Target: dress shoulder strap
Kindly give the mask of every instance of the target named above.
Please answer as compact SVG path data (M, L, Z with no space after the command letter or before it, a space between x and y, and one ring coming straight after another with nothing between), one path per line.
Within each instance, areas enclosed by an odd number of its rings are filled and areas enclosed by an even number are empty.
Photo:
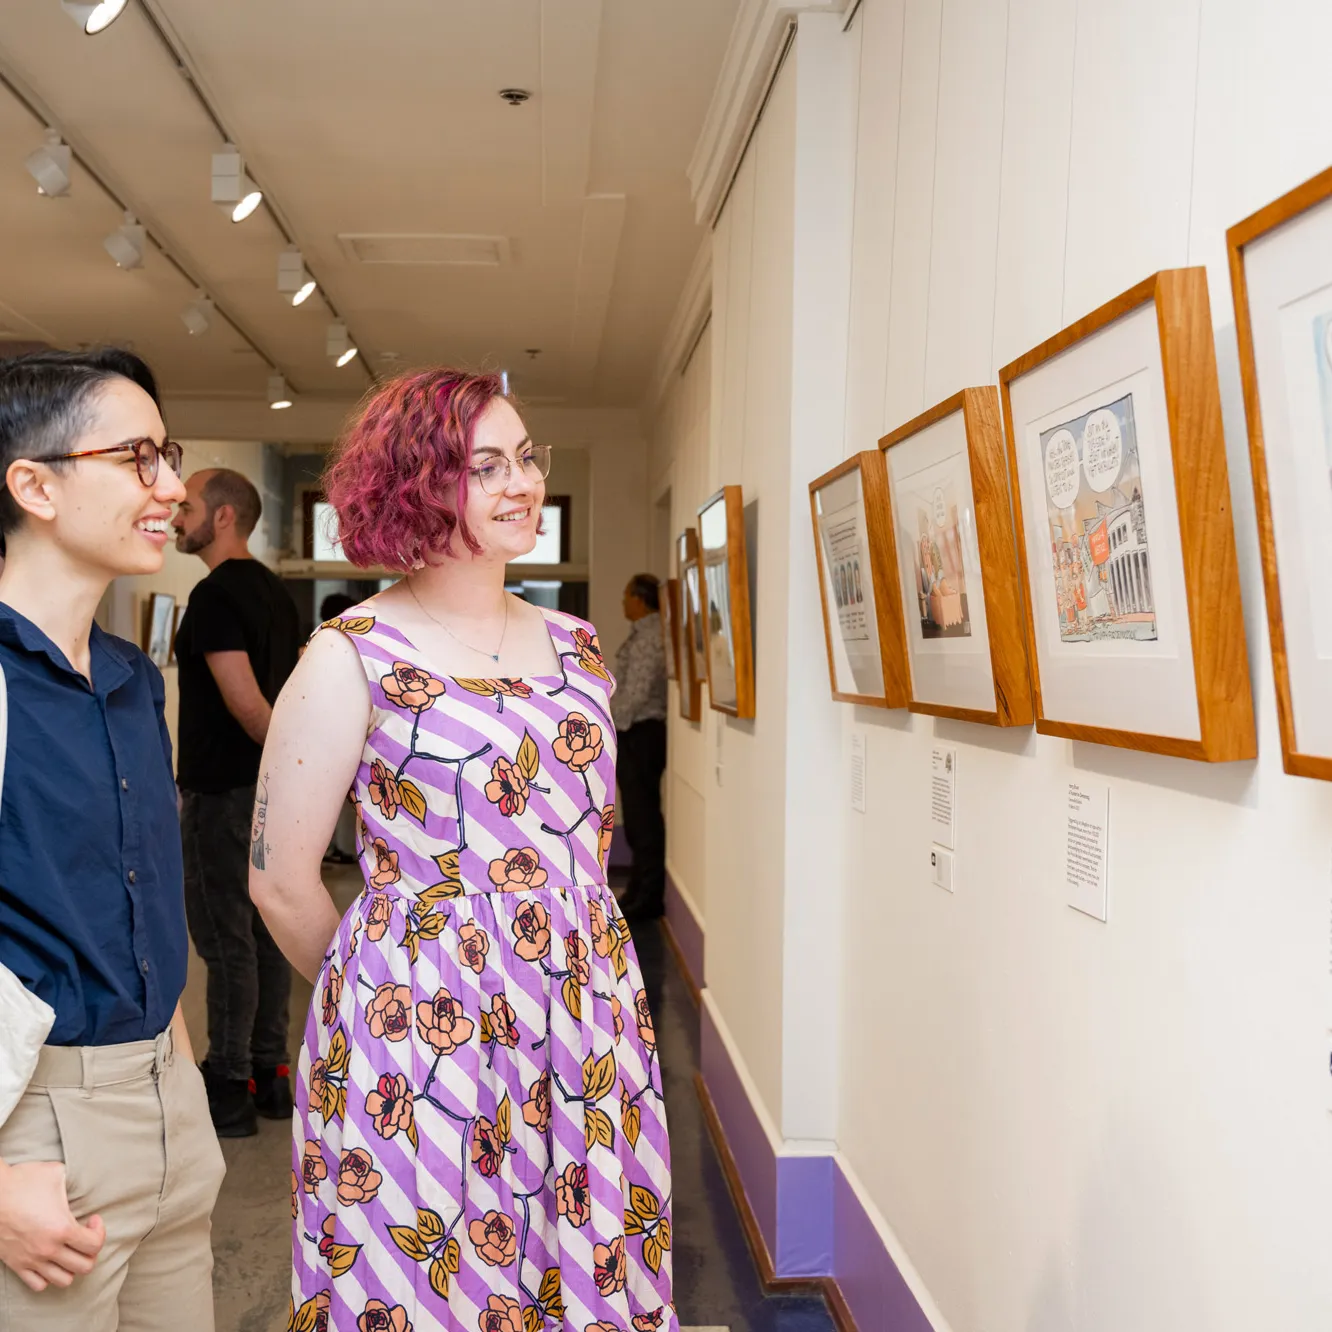
M372 687L394 672L396 666L405 660L410 661L413 650L409 642L398 630L375 614L373 606L363 603L319 625L312 638L322 632L338 631L354 645Z

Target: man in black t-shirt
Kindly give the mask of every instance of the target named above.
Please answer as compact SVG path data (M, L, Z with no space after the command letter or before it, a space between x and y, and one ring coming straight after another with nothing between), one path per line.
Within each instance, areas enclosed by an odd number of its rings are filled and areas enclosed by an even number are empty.
M291 972L249 899L248 879L251 821L263 744L275 700L298 659L300 634L297 609L278 577L249 553L248 540L262 512L259 493L243 475L224 468L193 473L173 521L178 551L200 556L211 572L193 589L175 641L180 689L178 783L181 789L186 908L191 938L208 968L207 994L209 1053L203 1066L214 1124L220 1136L249 1136L257 1131L256 1114L289 1119L292 1109L287 1049Z

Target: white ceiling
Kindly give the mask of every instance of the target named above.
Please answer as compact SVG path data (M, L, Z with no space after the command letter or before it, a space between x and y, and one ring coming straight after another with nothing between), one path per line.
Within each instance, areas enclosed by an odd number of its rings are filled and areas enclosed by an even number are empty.
M303 395L355 397L367 383L362 361L337 371L324 355L328 306L317 296L295 311L276 292L277 257L286 242L265 210L237 226L209 201L210 159L222 140L145 18L145 5L170 34L374 369L393 351L405 365L444 360L509 369L521 396L573 405L636 405L646 392L653 361L699 243L685 170L704 118L737 6L734 0L135 0L107 33L87 39L54 0L0 0L0 74L22 91ZM122 222L118 207L80 170L68 198L42 199L22 163L42 141L42 126L12 93L0 86L0 335L62 344L128 340L154 364L170 394L264 397L269 366L222 317L202 337L189 337L178 316L195 294L190 284L151 245L143 269L120 272L100 244ZM505 261L493 266L365 264L339 236L441 234L500 237ZM527 106L511 108L496 93L514 85L532 90Z

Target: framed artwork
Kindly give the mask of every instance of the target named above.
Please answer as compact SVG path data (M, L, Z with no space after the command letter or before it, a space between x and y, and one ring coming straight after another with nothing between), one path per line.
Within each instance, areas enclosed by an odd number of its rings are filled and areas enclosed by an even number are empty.
M660 585L660 617L668 680L679 680L679 635L678 631L680 596L679 579L664 579Z
M169 653L169 664L177 664L176 645L180 626L186 607L177 603L173 615L171 633L171 641Z
M877 449L857 454L809 484L811 512L832 696L839 701L889 708L904 708L910 703L905 638L891 547L892 535L884 454Z
M1000 374L1036 702L1039 732L1209 762L1254 758L1256 741L1205 269L1160 271L1004 368Z
M695 528L688 528L677 538L677 555L681 604L679 668L680 672L680 714L685 720L698 721L701 717L701 684L706 672L706 649L704 637L700 591L700 573L697 534Z
M1034 718L998 394L992 387L963 389L882 438L892 527L893 583L903 626L911 711L1004 727L1030 725Z
M752 718L755 714L754 669L747 554L742 489L738 486L725 486L699 508L699 561L701 566L706 670L711 708L738 718Z
M1332 170L1324 171L1229 230L1227 237L1284 767L1291 774L1332 781L1332 497Z
M145 606L142 646L144 651L159 669L170 664L174 638L176 600L172 594L151 593Z

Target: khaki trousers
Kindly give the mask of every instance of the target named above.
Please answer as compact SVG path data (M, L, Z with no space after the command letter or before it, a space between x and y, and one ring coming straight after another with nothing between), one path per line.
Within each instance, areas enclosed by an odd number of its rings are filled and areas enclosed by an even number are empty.
M190 1061L174 1059L170 1029L155 1040L104 1047L45 1047L28 1090L0 1131L0 1158L7 1162L64 1161L70 1207L78 1220L100 1214L108 1235L91 1274L76 1278L70 1287L33 1292L0 1263L0 1332L213 1332L211 1214L226 1167L210 1120L202 1076Z

